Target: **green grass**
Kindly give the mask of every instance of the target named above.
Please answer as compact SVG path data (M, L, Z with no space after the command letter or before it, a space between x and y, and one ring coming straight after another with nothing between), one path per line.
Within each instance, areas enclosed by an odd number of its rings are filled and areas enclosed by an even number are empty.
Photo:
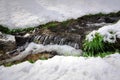
M105 16L108 17L114 17L112 16L116 17L120 16L120 11L116 12L112 12L108 14L106 13L100 13L102 12L95 14L90 14L83 16L84 18L97 17Z
M27 60L31 63L35 63L35 61L31 59L32 60Z
M83 46L84 51L87 52L93 53L93 55L97 52L104 52L104 48L105 50L104 45L105 47L103 40L103 36L102 36L98 33L95 34L95 39L94 37L92 41L85 40Z
M22 29L24 28L13 29L9 31L9 34L19 33L25 31L23 32L28 32L35 29L33 28L35 27L29 27L31 28L26 28Z
M95 56L94 53L88 52L83 52L83 56L86 57L102 57L102 58L115 53L119 53L120 55L120 50L116 49L115 51L111 51L101 52L96 52Z
M96 54L89 52L84 52L83 55L85 57L98 57L98 56L103 58L104 57L111 54L115 53L116 52L111 52L107 51L109 52L96 52Z
M9 28L5 27L4 28L1 24L0 26L0 30L1 32L9 34L10 30Z
M87 56L86 57L90 56L94 56L97 57L95 56L105 57L106 55L113 54L116 50L116 52L120 52L119 50L120 49L116 47L116 43L114 43L104 42L103 36L98 33L97 33L93 36L95 36L92 41L86 40L84 41L83 48L84 51L83 56ZM114 34L114 32L110 31L111 34Z
M0 30L2 33L11 34L19 33L25 31L23 32L28 32L35 29L34 27L25 28L23 29L24 28L12 29L7 28L9 27L5 27L1 25L0 26Z
M53 28L57 27L59 23L57 22L50 22L48 23L40 26L43 28Z
M48 24L39 25L38 28L54 28L58 26L63 26L64 27L69 26L69 24L73 23L78 20L80 19L78 18L79 19L72 19L61 22L54 21L52 22L46 23ZM0 25L0 30L1 32L9 34L13 34L25 31L26 32L28 32L35 29L35 27L32 27L23 29L21 28L17 29L13 29L11 30L7 27ZM120 11L116 12L114 14L114 12L107 14L100 13L96 14L90 14L80 17L80 18L89 19L87 18L91 19L91 18L104 16L109 17L114 17L112 16L116 17L120 16Z

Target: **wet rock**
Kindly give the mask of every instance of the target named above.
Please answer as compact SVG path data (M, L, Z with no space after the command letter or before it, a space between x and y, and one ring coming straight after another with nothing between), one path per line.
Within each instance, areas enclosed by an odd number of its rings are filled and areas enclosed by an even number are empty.
M49 52L45 51L45 52L38 53L34 54L35 53L31 54L30 54L27 56L25 58L13 61L7 61L7 59L9 59L13 57L14 56L12 56L8 54L5 55L0 57L0 65L3 65L8 66L20 63L25 61L29 61L29 62L33 63L38 60L46 60L55 56L56 54L57 56L57 52L53 51Z
M115 47L116 49L120 50L120 38L117 38L116 40Z
M106 17L105 20L106 23L112 23L117 21L117 18Z
M0 33L0 52L5 53L9 51L11 51L15 49L16 48L16 44L15 37L12 35L11 35Z
M34 37L33 40L35 43L46 45L51 44L65 45L68 45L73 47L77 49L81 48L81 41L82 43L81 39L81 35L77 34L67 33L61 32L63 33L55 33L50 31L48 32L52 34L45 33L47 34L43 34L44 32L41 34L35 34L37 35L32 37Z
M43 59L48 59L54 57L56 54L57 56L57 53L53 51L54 52L45 52L34 54L32 54L28 55L25 59L24 57L23 61L29 60L27 61L35 61L40 59L45 60Z
M31 38L30 36L25 37L23 36L15 36L16 44L18 46L23 46L23 45L27 43L25 42L30 42Z

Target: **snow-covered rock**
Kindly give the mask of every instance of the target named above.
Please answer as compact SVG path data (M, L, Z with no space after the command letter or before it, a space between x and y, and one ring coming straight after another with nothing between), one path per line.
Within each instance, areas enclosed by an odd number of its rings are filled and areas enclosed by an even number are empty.
M4 34L0 32L0 41L6 41L7 42L8 41L15 42L15 37L13 35L5 34Z
M12 35L4 34L0 32L0 51L3 51L4 53L8 51L14 50L16 46L16 44L15 37Z
M120 19L117 23L105 26L102 26L104 27L97 29L99 30L93 31L89 34L87 35L86 39L90 41L92 41L95 36L96 33L100 33L100 36L101 34L104 38L104 41L107 42L112 43L116 43L118 37L119 40L120 38Z
M80 17L87 14L93 14L101 12L106 13L119 11L120 9L120 0L0 0L0 24L7 26L10 28L20 28L31 27L46 23L52 21L62 21L67 19L76 18Z
M20 64L14 65L10 67L8 67L0 66L0 80L67 80L65 79L72 80L120 80L120 54L115 54L108 56L104 58L100 58L100 57L95 58L91 57L92 58L76 57L72 57L56 56L51 59L45 60L46 61L39 60L33 64L32 64L28 62L24 62Z
M36 54L41 53L47 51L45 52L50 52L55 51L58 55L71 56L78 56L82 55L82 50L73 48L73 47L66 45L56 45L58 44L54 45L49 45L37 44L32 42L32 44L31 42L28 46L23 52L19 53L19 55L18 55L6 60L6 62L17 61L15 60L20 60L31 54Z

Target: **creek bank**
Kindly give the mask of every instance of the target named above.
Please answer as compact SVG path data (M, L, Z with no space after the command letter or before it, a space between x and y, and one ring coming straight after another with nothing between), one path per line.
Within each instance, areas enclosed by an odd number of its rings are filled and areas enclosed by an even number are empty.
M15 45L16 45L14 49L10 50L8 54L0 60L4 60L15 56L18 55L27 48L28 44L32 42L39 44L48 45L67 45L75 48L76 49L82 49L82 45L86 35L87 34L92 31L97 29L105 25L113 24L113 23L117 22L120 18L120 12L119 12L115 14L117 15L109 15L111 14L105 15L98 15L84 16L77 19L76 20L72 19L67 21L61 22L51 22L44 25L41 25L37 27L33 30L29 31L25 31L17 33L13 33L11 34L15 36ZM51 55L52 52L46 52ZM5 51L4 53L8 52L9 51ZM26 59L25 57L24 61ZM3 51L2 49L1 51ZM57 52L56 54L58 54Z

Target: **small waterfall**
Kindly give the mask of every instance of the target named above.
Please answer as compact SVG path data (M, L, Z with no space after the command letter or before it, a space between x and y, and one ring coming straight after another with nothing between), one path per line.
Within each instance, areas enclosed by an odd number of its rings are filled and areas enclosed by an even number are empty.
M63 35L65 36L61 35L48 35L43 34L39 35L35 35L31 38L33 42L40 44L46 45L51 44L65 45L68 45L73 47L77 49L81 48L81 36L79 35Z

